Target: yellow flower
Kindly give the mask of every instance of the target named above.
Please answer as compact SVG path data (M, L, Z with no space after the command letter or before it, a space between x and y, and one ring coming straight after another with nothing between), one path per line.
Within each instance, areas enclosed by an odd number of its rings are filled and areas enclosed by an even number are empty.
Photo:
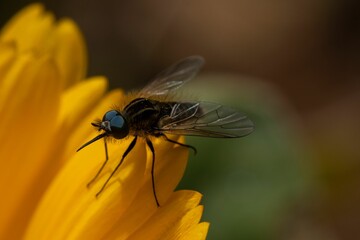
M52 14L44 11L42 5L34 4L19 12L0 32L0 187L1 191L0 206L0 239L195 239L206 239L208 223L199 223L202 213L202 208L199 204L201 197L199 193L191 191L173 191L182 176L187 162L187 149L159 140L155 140L156 160L155 177L157 192L161 207L157 207L152 194L150 171L151 155L144 142L139 142L127 157L124 163L99 198L94 196L119 160L131 138L109 145L110 158L106 170L89 190L86 185L92 178L105 159L103 144L96 143L78 153L76 149L87 140L94 137L96 133L89 124L94 118L98 118L114 104L121 102L125 95L119 89L106 94L107 80L103 77L95 77L85 80L86 64L87 59L84 41L76 25L69 19L55 21Z

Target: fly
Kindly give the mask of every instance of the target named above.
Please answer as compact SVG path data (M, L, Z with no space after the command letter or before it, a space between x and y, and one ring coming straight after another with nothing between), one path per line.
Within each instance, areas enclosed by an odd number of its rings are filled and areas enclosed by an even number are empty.
M138 93L136 97L121 110L116 110L112 109L105 113L101 121L96 121L91 124L101 132L100 134L80 147L77 151L100 139L104 139L105 156L105 160L92 180L88 183L88 187L98 178L108 161L107 138L122 139L129 136L134 137L118 163L95 197L99 196L115 173L119 168L128 154L136 144L138 138L144 138L146 143L152 154L151 176L153 193L155 201L158 207L160 206L156 193L154 173L155 159L155 150L151 141L150 137L161 137L165 140L183 147L190 148L196 153L195 147L175 141L167 137L167 134L221 138L236 138L245 136L251 133L254 128L252 121L244 114L231 108L214 103L198 101L196 102L158 100L161 99L166 99L185 83L193 79L204 63L203 57L197 56L192 56L181 60L158 74L152 82L151 82Z

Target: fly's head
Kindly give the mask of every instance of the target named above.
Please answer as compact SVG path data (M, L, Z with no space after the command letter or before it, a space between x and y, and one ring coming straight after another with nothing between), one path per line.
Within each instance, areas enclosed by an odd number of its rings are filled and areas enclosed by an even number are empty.
M107 112L106 112L103 117L101 121L93 122L92 125L98 129L100 131L104 131L105 134L106 132L106 136L110 136L115 138L116 139L121 139L126 137L129 133L129 127L127 122L123 115L118 111L116 110L111 110Z
M96 127L98 131L103 131L103 132L94 138L82 145L77 151L79 151L85 147L98 140L103 138L112 137L116 139L121 139L126 137L129 133L129 127L127 122L123 115L118 111L116 110L111 110L107 112L106 112L103 117L101 121L98 121L91 123L94 127Z

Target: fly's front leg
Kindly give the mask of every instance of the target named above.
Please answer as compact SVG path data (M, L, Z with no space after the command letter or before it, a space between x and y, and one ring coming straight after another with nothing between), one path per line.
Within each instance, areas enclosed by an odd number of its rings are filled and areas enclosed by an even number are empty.
M105 155L105 160L95 176L93 178L87 185L88 189L98 177L104 168L107 163L109 158L108 155L108 151L106 139L104 137L104 141Z
M105 188L108 183L118 169L121 165L123 162L125 158L128 154L133 148L135 145L137 140L137 136L136 135L124 153L120 161L111 174L105 182L100 190L96 195L97 198Z

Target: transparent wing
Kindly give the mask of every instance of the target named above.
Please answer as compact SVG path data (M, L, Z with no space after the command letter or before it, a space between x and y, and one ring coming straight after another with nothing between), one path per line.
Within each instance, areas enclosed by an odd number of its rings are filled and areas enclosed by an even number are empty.
M186 82L192 79L197 73L204 63L204 59L199 56L192 56L181 60L158 74L153 81L152 81L145 87L139 92L139 97L144 97L165 95L174 90L182 86Z
M176 103L173 107L170 115L163 118L160 122L159 130L165 133L181 135L202 136L208 137L231 138L243 137L251 133L254 129L254 125L250 119L245 114L224 106L218 104L206 102L198 102L196 103Z

